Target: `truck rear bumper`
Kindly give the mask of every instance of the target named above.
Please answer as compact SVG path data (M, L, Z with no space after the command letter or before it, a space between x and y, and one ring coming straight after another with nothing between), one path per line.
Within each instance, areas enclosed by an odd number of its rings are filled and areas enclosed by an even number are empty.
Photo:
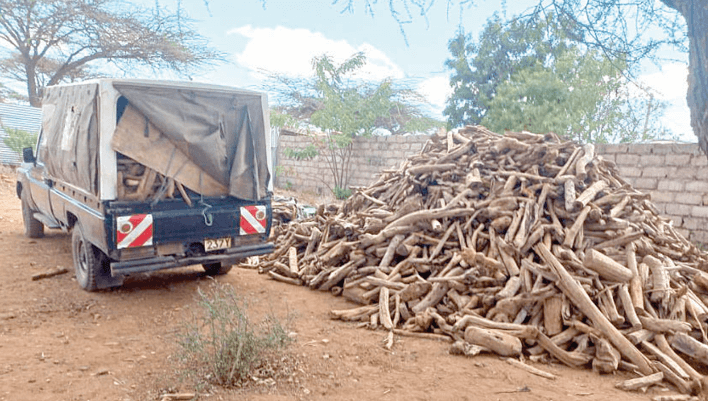
M160 270L198 264L204 264L220 262L223 264L233 264L247 257L271 253L274 248L274 244L270 243L243 246L233 249L228 250L222 254L208 254L181 258L172 256L160 256L151 258L111 263L111 275L115 276Z

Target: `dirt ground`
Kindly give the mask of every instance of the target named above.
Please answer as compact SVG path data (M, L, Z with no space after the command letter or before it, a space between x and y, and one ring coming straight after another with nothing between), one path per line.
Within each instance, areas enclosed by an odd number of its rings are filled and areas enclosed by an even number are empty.
M328 319L328 311L356 306L332 295L272 281L252 269L236 268L217 281L231 285L239 295L247 299L255 319L265 313L294 317L290 329L296 340L289 349L290 358L297 361L292 375L273 381L264 380L245 389L224 389L200 390L182 384L176 371L176 334L195 303L196 289L208 287L211 282L198 266L129 277L122 288L94 293L82 292L73 276L69 234L50 229L44 238L32 241L23 236L20 202L15 196L13 176L0 175L0 400L126 400L158 400L167 392L198 392L200 400L566 400L646 400L662 391L654 390L649 394L628 393L614 389L615 383L630 376L599 376L588 370L573 370L557 364L535 366L557 375L559 380L550 380L532 375L494 356L463 357L448 355L448 345L437 341L398 337L391 352L381 346L386 333L358 328L354 325ZM30 276L58 267L71 268L70 273L35 281Z

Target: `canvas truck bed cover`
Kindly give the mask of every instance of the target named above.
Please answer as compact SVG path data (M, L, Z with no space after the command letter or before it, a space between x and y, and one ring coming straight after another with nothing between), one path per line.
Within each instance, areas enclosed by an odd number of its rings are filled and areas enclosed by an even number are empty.
M229 195L247 200L258 200L267 196L269 174L262 98L259 93L233 90L225 87L216 89L185 85L153 85L128 81L113 81L113 87L130 102L117 124L111 143L113 149L181 183L190 189L206 196ZM45 138L46 144L41 154L49 173L91 193L97 194L99 167L98 154L97 85L89 84L52 88L47 91L43 104Z
M42 110L43 126L42 143L39 149L39 160L43 162L49 174L93 194L97 194L99 169L98 162L98 141L97 100L98 84L86 84L88 85L59 87L48 89L43 99Z
M169 152L168 165L158 166L155 152L148 148L128 155L141 163L176 179L196 192L208 195L229 195L248 200L257 200L266 197L270 177L268 169L261 95L253 93L203 90L181 87L157 86L153 87L126 83L115 82L114 87L147 119L140 130L126 130L123 134L132 135L136 141L149 135L149 122L165 137L160 140L167 146L158 149L164 158ZM201 170L199 174L179 177L178 172L185 168ZM114 140L115 151L123 152L123 146ZM181 152L185 157L176 156ZM120 121L116 133L120 130Z

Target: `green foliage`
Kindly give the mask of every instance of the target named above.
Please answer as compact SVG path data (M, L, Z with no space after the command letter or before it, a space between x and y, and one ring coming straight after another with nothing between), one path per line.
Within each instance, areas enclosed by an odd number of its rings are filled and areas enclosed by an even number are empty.
M21 154L23 148L30 147L36 151L36 147L37 143L38 133L35 133L24 130L11 128L3 129L8 136L3 139L4 144L9 148L19 154Z
M178 344L180 348L180 359L183 364L187 376L197 381L231 387L248 380L250 372L285 348L289 344L290 340L284 327L275 317L269 316L260 324L252 323L247 314L246 305L235 293L231 286L215 283L207 293L198 288L198 308L191 320L186 323L182 332L178 333Z
M388 80L384 81L377 85L359 84L354 84L346 78L365 65L366 59L363 53L358 53L337 66L327 54L313 59L313 65L315 72L315 88L323 103L323 108L314 112L311 117L311 123L325 130L338 132L350 137L354 135L370 135L375 128L377 119L388 117L394 105L392 83Z
M285 148L283 152L284 156L298 160L308 160L318 156L319 152L317 148L314 144L310 144L303 149L299 149Z
M480 38L480 44L465 44L465 51L476 52L466 68L462 59L470 53L460 53L460 49L467 39L459 36L449 43L455 59L448 60L448 66L455 69L453 77L459 90L455 92L446 109L452 125L463 123L482 124L496 132L528 130L539 133L552 132L582 142L622 142L653 139L666 136L658 122L662 105L640 100L630 94L624 74L628 67L623 58L611 59L597 51L590 50L573 40L578 35L567 29L568 22L555 20L551 15L548 19L529 25L516 20L504 26L496 16L490 20Z
M468 124L479 124L489 108L489 103L494 97L497 91L497 87L510 78L517 71L534 67L538 64L546 65L567 49L567 38L577 35L565 27L571 24L567 21L557 19L550 15L543 19L522 21L517 19L504 23L496 13L487 22L477 42L473 42L471 36L460 33L450 41L448 47L453 57L445 62L448 69L452 70L451 85L453 92L444 111L444 115L448 116L448 126L455 127Z
M348 198L352 195L352 190L349 188L345 188L335 187L333 190L333 194L335 195L336 199L343 200L347 199Z
M330 188L334 194L344 193L349 183L352 144L355 136L370 136L376 129L383 128L394 134L415 131L428 131L445 124L423 115L419 107L422 98L412 90L396 88L393 81L389 80L374 83L356 79L355 74L367 63L364 53L357 53L339 65L328 55L313 58L314 77L308 81L299 81L277 76L278 86L269 89L279 94L279 98L290 118L275 114L280 112L272 112L273 125L294 126L301 124L311 124L324 131L325 136L313 137L313 145L317 148L317 152L310 148L302 151L284 150L285 157L307 158L319 155L325 160L332 174L333 184Z
M276 109L271 109L270 114L270 126L280 128L289 127L293 127L297 125L297 119L286 113L284 113Z

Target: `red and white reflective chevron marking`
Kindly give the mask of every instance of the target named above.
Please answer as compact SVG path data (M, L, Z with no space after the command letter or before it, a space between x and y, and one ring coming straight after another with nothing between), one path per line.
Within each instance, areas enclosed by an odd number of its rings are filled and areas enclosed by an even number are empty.
M240 207L240 235L257 234L265 233L267 224L266 213L266 206L262 205L255 205L251 206Z
M120 216L116 218L117 227L116 234L116 241L118 249L128 248L132 247L149 246L153 244L153 216L150 214L137 214L129 216Z

